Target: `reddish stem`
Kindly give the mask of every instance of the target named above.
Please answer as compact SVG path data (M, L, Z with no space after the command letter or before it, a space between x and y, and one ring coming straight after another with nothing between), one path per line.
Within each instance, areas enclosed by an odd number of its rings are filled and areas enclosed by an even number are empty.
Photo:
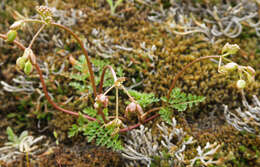
M32 65L36 66L35 67L40 77L40 81L41 81L44 93L48 101L54 108L58 110L72 115L79 116L79 113L64 109L60 107L54 102L52 101L50 96L48 94L47 88L44 81L43 77L42 72L38 64L37 63ZM85 118L92 121L95 121L96 119L84 114L85 115L81 115Z
M113 66L108 65L104 67L102 73L100 81L99 90L99 94L103 93L102 92L102 91L104 80L105 73L108 68L109 68L114 78L115 81L116 77L115 79L116 75L115 77L115 72L112 67Z
M73 31L66 27L60 24L55 23L51 23L51 24L64 30L71 34L77 41L82 49L86 59L88 68L90 75L90 79L91 81L94 94L94 96L95 98L97 94L96 92L96 88L94 76L94 72L93 72L91 63L90 59L88 55L88 53L83 43L80 39Z
M68 110L64 109L60 107L54 102L52 100L48 93L47 88L45 82L43 78L42 72L38 64L37 65L37 61L35 64L30 60L32 64L33 64L37 71L39 75L40 80L43 88L43 90L48 102L56 109L58 110L72 115L78 116L80 115L76 112L75 112ZM16 41L12 42L17 45L20 49L24 50L26 49L20 42ZM89 120L93 121L97 120L96 119L87 115L83 115L83 117ZM7 39L7 36L2 34L0 34L0 38Z
M22 44L16 40L12 42L20 48L20 49L25 50L26 49L23 44ZM3 34L0 34L0 38L4 39L5 41L7 38L7 36Z
M40 77L40 80L42 84L44 93L48 101L52 106L58 110L72 115L79 116L79 114L75 112L61 108L57 104L53 102L48 94L48 93L42 74L42 72L37 63L34 65ZM205 56L196 59L190 63L185 66L175 77L172 83L168 93L167 98L169 99L172 90L175 86L176 82L185 71L188 68L197 62L207 59L212 58L218 58L221 56ZM83 45L83 44L79 39L72 31L61 25L53 23L57 26L64 29L72 34L74 34L73 36L77 39L81 46L83 50L86 54L85 55L88 63L88 67L93 80L90 81L94 81L94 74L92 70L90 61L87 55L87 52ZM106 66L103 70L103 71L100 84L99 93L103 92L102 91L103 84L105 72L107 68L111 68L110 69L113 74L113 69L111 70L112 66ZM136 124L122 129L118 132L124 132L129 131L140 126L142 123L138 123ZM154 119L161 115L157 113L156 114L144 120L143 123L147 123L148 122L153 119ZM15 40L13 43L17 45L20 49L24 50L25 48L21 43ZM96 119L84 114L83 115L83 116L91 121L96 121ZM160 109L161 108L157 107L146 112L149 113L160 110ZM6 35L0 34L0 38L7 39ZM96 83L92 82L93 90L96 90L95 84Z
M214 58L218 58L221 56L203 56L205 57L201 57L194 60L185 66L184 67L174 78L174 80L173 80L170 88L167 95L167 99L169 100L171 92L172 92L173 88L174 88L177 81L180 77L186 70L187 69L197 62L207 59Z

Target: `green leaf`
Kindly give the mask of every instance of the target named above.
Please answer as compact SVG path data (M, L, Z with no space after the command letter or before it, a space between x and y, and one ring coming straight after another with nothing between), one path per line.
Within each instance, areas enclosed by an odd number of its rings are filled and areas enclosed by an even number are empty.
M74 123L70 129L69 128L68 137L70 138L78 134L79 130L78 132L79 127L75 124Z
M173 113L171 111L170 112L168 108L161 108L159 111L159 113L161 117L166 123L171 124L172 121L171 120L173 116Z
M149 93L141 93L137 91L133 90L128 90L131 96L135 97L134 98L138 103L138 104L142 105L140 106L144 108L148 105L152 103L160 101L159 100L159 99L155 97L156 96L152 93L148 94Z
M18 136L17 138L16 134L14 134L13 130L9 127L8 126L6 132L8 136L8 140L12 142L17 142L18 140Z
M171 107L179 111L185 111L189 106L189 108L193 107L193 106L198 104L199 102L203 102L205 99L205 97L193 95L191 94L186 95L188 94L181 92L181 89L179 88L174 88L172 92L170 98L168 102L169 102L170 106ZM167 102L167 99L164 97L160 99L164 100L163 101Z
M83 111L83 113L84 113L92 117L96 117L97 115L97 111L91 107L87 107L89 108L85 108Z

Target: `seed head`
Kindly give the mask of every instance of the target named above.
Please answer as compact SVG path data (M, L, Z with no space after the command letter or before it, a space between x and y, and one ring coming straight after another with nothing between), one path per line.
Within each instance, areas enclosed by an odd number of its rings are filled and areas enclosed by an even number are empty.
M25 57L19 57L16 61L16 66L20 69L22 70L23 68L24 70L25 64L27 60Z
M15 30L9 30L7 33L7 37L6 42L9 42L10 43L14 41L17 35L17 31Z
M27 76L28 75L33 71L33 67L30 61L28 60L25 64L24 68L24 72Z

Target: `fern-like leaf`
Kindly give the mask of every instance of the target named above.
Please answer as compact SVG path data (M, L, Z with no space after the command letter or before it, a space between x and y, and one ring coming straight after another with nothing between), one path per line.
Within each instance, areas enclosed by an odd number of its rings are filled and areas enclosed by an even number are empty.
M199 96L194 95L190 94L187 95L187 94L183 92L182 93L180 88L174 88L172 92L170 98L168 102L169 102L170 106L171 107L178 110L179 111L185 111L189 106L189 108L193 107L193 106L198 104L199 102L203 102L205 99L205 97ZM167 102L166 98L164 97L161 99L166 102Z
M168 108L161 108L159 111L159 113L161 117L166 123L171 124L172 121L171 121L173 114L171 111L170 112Z
M159 100L159 99L155 97L156 96L152 93L141 93L137 91L133 90L129 90L130 95L134 97L134 98L138 103L139 104L144 108L148 105L152 103L160 101Z

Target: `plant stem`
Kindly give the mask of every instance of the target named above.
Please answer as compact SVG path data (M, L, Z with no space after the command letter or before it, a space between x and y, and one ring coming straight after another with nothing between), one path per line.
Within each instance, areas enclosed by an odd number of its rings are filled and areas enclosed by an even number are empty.
M160 116L161 115L157 113L157 114L154 115L148 118L141 123L136 124L131 126L125 127L127 128L120 129L119 133L120 132L124 132L129 131L136 128L145 123L149 122L151 120L156 118Z
M114 87L116 88L116 119L118 119L118 114L119 116L118 111L118 102L119 104L118 95L118 87Z
M108 65L104 67L102 72L100 81L99 90L99 94L103 93L102 92L104 80L105 73L107 69L111 69L110 70L113 76L114 80L114 83L117 79L116 74L113 68L111 67L113 66Z
M22 44L16 40L12 42L14 43L14 44L18 46L21 50L25 50L26 49L23 44ZM0 38L4 39L5 41L7 38L7 36L3 34L0 34Z
M36 69L36 70L39 75L40 80L43 88L44 93L48 102L56 109L63 112L76 116L78 116L80 115L76 112L75 112L68 110L64 109L60 107L54 102L52 100L48 93L47 88L45 82L43 78L42 72L38 64L36 63L38 62L34 63L30 60L32 64L33 64ZM26 49L20 42L16 41L14 41L14 45L15 43L20 49L24 50ZM87 115L84 114L83 117L91 121L96 121L96 119ZM2 34L0 34L0 38L7 39L7 36Z
M177 81L180 77L186 70L187 69L190 67L194 64L200 61L212 58L219 58L222 56L218 56L214 55L212 56L206 56L198 58L194 60L185 66L184 67L178 74L177 72L177 74L174 78L174 79L171 84L170 88L167 95L167 100L169 100L171 92L172 92L173 88L174 88Z
M28 48L31 48L32 45L36 39L36 38L44 28L45 26L45 25L44 23L34 36L29 45Z
M72 115L79 116L79 114L75 112L68 110L64 109L60 107L54 102L52 100L48 93L47 88L45 82L43 78L42 72L38 64L37 63L32 65L36 66L35 67L39 75L40 79L43 89L45 95L47 100L54 108L58 110ZM89 120L94 121L97 119L91 117L87 115L84 115L82 116Z
M42 74L42 72L37 63L34 65L40 77L40 79L43 89L45 95L47 100L54 108L58 110L75 116L79 116L79 114L75 112L68 110L64 109L60 107L52 101L52 100L48 94L48 93ZM124 132L129 131L133 129L138 127L144 123L146 123L153 119L154 119L161 115L160 114L156 114L148 118L141 123L136 124L131 126L129 126L120 130L119 132ZM21 50L25 50L26 48L19 42L15 40L13 43L18 46ZM84 114L82 114L83 117L91 121L96 121L96 119ZM5 39L7 39L7 36L3 34L0 34L0 38ZM161 108L156 108L149 111L147 112L149 113L155 111L157 111Z
M83 51L83 55L84 54L87 61L87 64L90 75L90 79L91 81L94 94L94 96L95 98L97 94L96 89L95 81L94 77L94 73L92 69L92 65L89 57L86 48L85 48L83 43L80 39L73 31L66 27L60 24L55 23L51 23L51 25L53 25L62 29L68 32L69 33L76 39Z
M83 54L84 54L87 61L87 64L90 75L90 78L94 94L94 96L95 98L97 94L96 91L96 87L94 77L94 71L93 73L91 62L87 52L86 48L85 48L83 43L77 35L71 30L65 26L64 26L60 24L56 23L52 22L54 23L49 23L52 25L62 29L71 34L76 40L79 44L82 50L83 50ZM27 22L34 22L38 23L47 24L44 21L35 19L25 19L22 21Z

